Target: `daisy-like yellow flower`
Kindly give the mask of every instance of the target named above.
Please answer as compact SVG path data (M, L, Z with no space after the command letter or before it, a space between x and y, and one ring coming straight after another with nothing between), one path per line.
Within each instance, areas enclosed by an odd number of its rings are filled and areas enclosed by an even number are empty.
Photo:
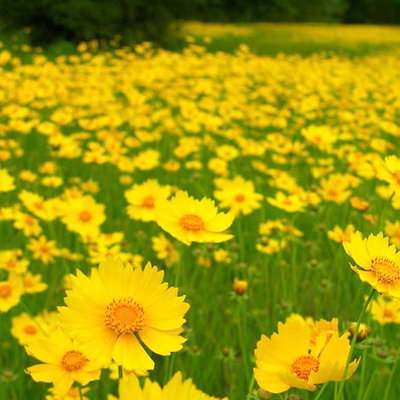
M40 327L37 319L33 317L26 313L23 313L18 316L12 318L12 322L11 333L18 341L20 345L26 345L37 339L39 337L43 336L43 332Z
M218 398L209 396L196 388L191 379L183 380L181 372L177 372L163 388L158 383L154 382L147 378L142 389L138 379L133 376L128 380L119 380L119 395L118 400L201 400L219 400ZM109 396L109 400L114 400L114 396ZM228 400L227 397L221 400Z
M93 197L89 196L84 196L76 199L70 199L66 202L64 214L62 217L63 222L71 232L76 232L82 236L89 235L97 236L99 233L99 227L106 220L104 209L105 211L105 205L96 203Z
M275 207L279 208L291 213L298 212L303 212L307 204L296 194L286 195L280 191L276 193L275 198L269 197L267 199L268 202Z
M391 188L396 192L400 191L400 158L393 155L385 158L383 162L377 164L377 171L379 179L383 180L390 184Z
M46 265L55 261L54 257L59 256L60 252L57 248L56 242L53 240L49 240L43 235L37 239L31 238L27 247L33 254L33 259L42 261Z
M34 275L32 273L28 272L24 275L23 279L24 291L27 293L39 293L44 291L48 288L47 284L42 282L42 277L40 274Z
M46 396L45 400L89 400L89 399L85 394L89 391L89 387L82 388L81 390L82 396L81 396L79 388L75 387L71 387L68 391L65 396L61 397L56 392L53 387L49 390L50 394Z
M349 241L350 239L350 235L355 232L355 228L353 224L348 224L344 230L339 226L337 225L331 230L327 232L328 238L338 243L342 243L344 241Z
M233 222L234 216L230 213L219 213L214 201L206 198L199 200L189 197L188 193L183 191L178 191L174 197L170 200L162 199L156 201L156 207L155 211L157 223L166 231L174 237L189 246L193 242L198 242L202 243L207 242L219 243L231 239L233 235L222 233L230 227Z
M390 323L400 324L400 300L394 299L384 298L383 296L379 296L377 299L372 301L371 306L371 311L372 319L378 322L382 325Z
M154 369L154 363L143 347L138 338L153 352L165 356L182 349L185 339L179 335L183 332L184 317L190 306L184 302L184 296L178 296L178 288L168 288L167 283L162 283L164 273L148 263L144 269L138 268L134 269L130 264L124 266L121 261L108 258L106 262L101 262L99 268L92 268L90 277L86 277L82 272L77 271L77 276L71 276L72 290L67 291L65 302L67 307L59 307L61 322L71 336L79 342L89 359L98 361L103 365L108 366L112 359L119 365L128 370L138 369L149 370Z
M18 229L22 230L24 235L28 237L33 236L37 236L41 234L42 230L42 229L37 219L27 214L21 212L17 212L14 218L14 222L13 226L17 229Z
M3 192L9 192L15 190L16 187L14 183L14 178L10 175L6 169L0 169L0 193Z
M0 281L0 312L7 312L13 307L19 304L21 297L24 292L23 282L21 277L14 273L10 273L7 281Z
M216 179L215 183L218 189L214 192L214 196L220 203L220 208L229 208L231 213L235 215L242 213L246 215L250 214L252 211L261 207L260 201L263 199L263 195L259 193L255 192L255 187L253 181L246 181L242 176L237 176L231 180L222 178Z
M355 262L358 266L350 266L359 276L362 281L367 283L379 292L396 298L400 297L400 252L397 252L394 245L389 246L389 238L383 236L382 232L375 236L372 233L368 238L362 239L361 232L357 232L350 235L350 241L342 242L346 252Z
M312 337L312 332L307 324L297 320L292 320L285 323L278 323L278 331L269 338L263 335L258 343L255 352L258 367L254 369L255 379L261 388L272 393L282 393L292 387L314 391L318 385L330 381L341 381L350 350L350 345L347 333L341 336L336 332L322 332L318 337L315 345L310 345ZM348 368L347 379L351 376L357 368L359 361L353 361Z
M390 238L391 243L392 243L397 246L400 246L400 221L396 221L393 223L388 220L385 221L385 226L384 230L385 232Z
M155 221L155 201L158 199L167 199L171 194L171 188L169 185L163 186L159 184L157 180L153 179L150 179L141 184L136 184L129 190L125 192L125 197L130 205L127 208L128 214L133 220L151 221Z
M169 267L178 262L180 258L179 254L175 248L169 240L161 233L157 236L152 238L152 248L157 254L157 258L161 260L165 260L166 265Z
M99 379L101 371L97 362L90 361L85 353L77 343L72 340L60 329L50 333L48 337L42 337L27 345L26 350L29 355L36 358L43 363L27 368L26 372L30 374L35 382L42 382L53 383L55 393L61 397L65 396L71 388L74 382L77 382L84 386L90 382Z
M0 269L2 269L19 274L24 274L27 269L29 265L29 261L22 258L23 252L19 249L14 249L12 250L8 250L0 251Z

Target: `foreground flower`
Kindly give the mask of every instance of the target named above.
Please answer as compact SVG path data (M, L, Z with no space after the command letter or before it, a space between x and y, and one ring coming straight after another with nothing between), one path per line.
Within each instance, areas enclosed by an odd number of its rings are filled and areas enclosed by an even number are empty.
M214 201L204 198L200 201L188 196L187 192L180 191L170 200L163 199L156 201L156 221L163 229L182 242L189 245L193 242L198 242L202 243L207 242L219 243L231 239L233 235L222 233L231 226L234 218L232 214L228 213L219 213Z
M61 397L65 396L71 388L74 382L77 382L84 386L92 381L100 378L100 371L98 363L89 361L85 352L60 329L51 333L49 337L39 338L26 347L27 353L45 364L33 365L26 370L32 377L35 382L42 382L53 383L55 392Z
M185 339L180 336L185 319L183 318L190 306L184 302L185 296L178 297L178 288L168 288L167 283L162 283L164 273L148 263L144 269L138 268L134 269L130 264L124 266L121 261L108 258L106 262L101 262L99 268L93 268L89 278L78 270L76 276L71 276L72 290L67 291L65 302L68 306L59 308L61 321L71 336L79 342L89 359L99 361L103 366L108 366L112 359L119 365L128 370L138 369L149 370L154 368L154 362L146 352L137 337L152 351L161 355L168 355L181 349Z
M177 372L163 388L156 382L152 382L150 379L146 379L143 389L135 376L130 377L128 381L124 380L120 380L119 385L119 396L118 400L219 400L215 397L209 396L196 388L191 379L183 380L181 372ZM109 396L109 400L114 400L115 396Z
M300 321L293 320L285 323L278 323L278 333L272 335L270 339L263 335L258 343L255 352L258 367L254 369L255 379L261 388L272 393L281 393L292 387L314 391L317 385L330 381L341 381L350 349L350 345L347 334L340 337L337 332L324 332L319 335L315 345L310 346L311 338L311 331L308 325ZM353 361L350 365L347 376L348 379L357 368L359 361Z
M359 276L362 281L367 283L379 292L396 298L400 297L400 253L396 249L394 245L389 246L389 237L383 237L383 233L379 233L377 236L371 235L363 240L360 232L351 234L350 241L342 243L346 252L355 262L360 268L351 265L351 267Z

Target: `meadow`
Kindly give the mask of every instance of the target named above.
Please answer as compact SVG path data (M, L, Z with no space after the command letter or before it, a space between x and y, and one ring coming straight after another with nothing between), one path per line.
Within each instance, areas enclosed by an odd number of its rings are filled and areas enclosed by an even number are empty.
M400 286L400 255L394 246L400 246L400 157L400 29L389 27L342 27L265 24L250 26L204 25L190 22L178 32L187 41L181 51L158 49L148 42L131 47L93 42L83 43L67 54L33 47L15 40L3 43L0 52L0 399L97 400L318 399L394 400L400 397L399 362Z

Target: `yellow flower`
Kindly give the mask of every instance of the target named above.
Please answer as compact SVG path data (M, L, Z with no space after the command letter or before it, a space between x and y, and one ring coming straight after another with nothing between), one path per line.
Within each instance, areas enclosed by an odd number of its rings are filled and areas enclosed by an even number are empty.
M307 204L296 194L286 196L283 192L278 191L276 194L275 198L268 197L267 200L270 204L276 207L284 210L287 212L302 212Z
M46 400L88 400L90 399L84 395L89 391L89 387L83 388L81 389L82 397L80 396L80 392L79 388L73 387L71 387L67 392L65 396L61 397L58 395L56 391L52 388L49 390L50 394L46 396Z
M133 220L151 221L155 221L155 201L159 199L167 199L171 194L171 187L168 185L162 186L154 179L150 179L140 185L138 184L134 185L131 189L125 192L125 197L130 205L127 208L128 214Z
M174 197L170 200L162 199L156 201L156 221L160 226L174 237L189 246L193 242L212 242L217 243L230 240L233 236L223 232L231 226L234 218L232 214L228 213L219 213L217 208L212 200L205 198L201 200L196 200L183 191L178 191Z
M27 345L26 350L29 355L34 357L43 363L27 368L26 372L30 374L35 382L42 382L53 383L55 392L61 397L65 396L71 388L74 382L77 382L84 386L90 382L100 378L100 370L97 362L89 361L85 353L78 344L73 341L60 329L50 333L49 337L42 337Z
M48 285L42 282L41 281L42 278L40 274L36 275L34 275L29 272L28 272L23 276L23 281L24 289L26 293L39 293L45 291L48 287Z
M14 272L20 274L24 274L27 269L29 265L29 261L22 258L23 253L19 248L14 250L10 250L0 251L0 269L4 269L10 272Z
M359 197L351 197L350 200L352 207L361 211L366 211L369 207L369 203L361 200Z
M163 388L157 383L146 379L143 388L141 386L138 379L133 375L129 380L119 380L119 396L118 400L188 400L220 400L218 399L207 395L196 388L191 379L183 380L181 372L177 372ZM226 397L222 400L228 400Z
M350 234L355 232L355 228L353 224L348 224L344 230L337 225L335 225L334 229L327 232L328 236L331 240L333 240L338 243L342 243L344 241L349 241L350 239Z
M24 235L28 237L33 236L38 236L42 232L42 228L39 224L38 220L31 216L30 215L19 212L15 215L13 226L17 229L23 230Z
M153 246L152 244L152 249L157 252L157 258L161 260L165 260L166 265L169 267L178 262L180 258L179 254L171 243L171 242L167 240L165 236L161 232L157 237L153 237L152 240Z
M243 280L235 278L234 280L233 287L234 291L239 294L243 294L247 292L248 288L248 282L245 280Z
M391 188L396 192L400 191L400 158L393 155L385 158L383 162L377 164L378 171L378 178L385 181L390 184Z
M73 232L76 232L83 236L88 235L92 235L97 236L99 233L99 227L106 219L104 211L105 207L103 204L99 204L90 196L84 196L76 199L69 199L65 205L64 215L62 216L62 220L69 230Z
M48 241L44 235L42 235L37 239L31 238L27 247L33 254L33 259L42 261L46 265L55 261L54 257L59 255L60 253L57 247L56 242L52 240Z
M0 193L3 192L9 192L15 190L16 186L15 187L14 181L15 181L13 177L9 175L8 171L5 169L0 169Z
M144 269L139 268L133 269L130 263L124 267L121 261L109 258L97 268L92 268L90 278L78 270L76 277L72 276L72 290L68 291L65 300L67 307L59 307L63 325L75 340L81 343L83 349L90 359L97 360L103 365L109 365L112 359L118 364L129 370L138 369L149 370L154 368L154 363L138 340L137 336L153 352L165 356L182 349L185 339L179 335L183 332L184 316L190 306L184 302L184 296L177 297L178 288L167 288L167 284L162 282L164 273L148 263Z
M308 325L296 320L292 320L285 323L278 323L278 331L269 338L263 335L258 343L255 352L258 367L254 369L255 379L261 388L272 393L282 393L292 387L314 391L317 385L330 381L341 381L346 363L350 350L350 345L347 334L340 336L335 331L327 341L329 333L325 332L319 335L317 342L314 346L310 346L311 338L311 331ZM347 378L351 376L357 368L359 361L353 361L350 365Z
M391 243L392 243L397 246L400 246L400 221L396 221L393 223L386 219L385 224L385 232L390 238Z
M7 281L0 281L0 312L6 312L16 305L19 304L21 297L24 292L22 278L14 273L10 273Z
M18 341L20 345L25 345L35 340L39 337L43 336L43 332L36 318L32 317L28 313L23 313L18 316L12 318L12 322L11 333Z
M355 262L359 268L351 265L351 267L359 276L362 281L367 283L381 293L396 297L400 297L400 253L396 249L394 245L389 246L389 237L383 237L383 232L375 236L371 234L368 238L362 239L361 232L357 232L351 235L350 240L342 243L346 252Z
M371 306L371 311L372 319L378 322L382 325L390 323L400 324L400 300L396 299L390 299L379 296L377 299L372 301Z
M220 203L220 207L225 208L229 208L231 213L233 213L235 216L241 213L248 216L252 211L261 207L260 201L263 199L263 195L255 192L254 182L250 181L246 181L242 176L237 176L231 180L220 178L216 179L215 183L218 189L214 192L214 196Z

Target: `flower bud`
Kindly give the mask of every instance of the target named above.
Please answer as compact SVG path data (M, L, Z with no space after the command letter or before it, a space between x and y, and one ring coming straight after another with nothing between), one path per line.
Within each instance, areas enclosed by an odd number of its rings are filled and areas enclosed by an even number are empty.
M271 393L262 389L259 389L258 391L258 395L259 399L263 400L267 400L271 399L272 396Z
M366 324L365 323L361 323L359 329L356 342L361 342L363 341L371 335L371 331L370 327ZM354 336L357 324L356 322L351 322L348 331L350 335L349 339L352 340L353 336Z
M239 294L241 295L247 292L248 286L248 282L245 280L240 280L236 278L235 278L233 286L234 291Z

